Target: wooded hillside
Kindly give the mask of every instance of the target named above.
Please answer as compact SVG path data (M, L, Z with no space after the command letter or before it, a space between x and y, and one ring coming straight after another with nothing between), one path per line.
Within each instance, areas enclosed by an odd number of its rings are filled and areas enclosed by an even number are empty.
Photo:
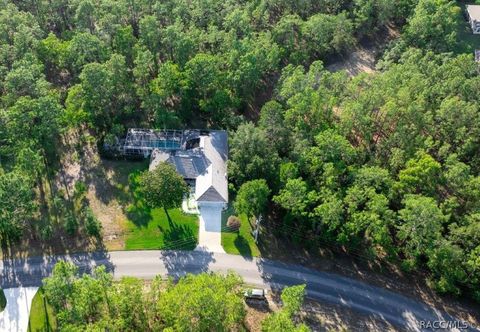
M98 236L99 224L82 198L85 190L79 183L74 193L59 192L51 181L62 167L59 158L62 138L74 130L91 133L74 144L83 145L90 139L100 146L124 135L127 127L176 128L223 128L231 131L229 176L233 195L251 180L265 179L270 191L270 225L309 245L343 248L350 254L397 263L406 270L426 270L437 291L469 295L480 301L480 170L479 69L470 52L475 45L467 44L460 32L466 24L458 3L445 0L339 0L194 0L130 1L96 0L4 1L0 2L0 236L4 250L28 232L47 242L58 226L74 237L79 227L89 236ZM389 25L401 34L383 50L375 73L349 77L343 72L328 72L324 65L344 56L366 40L375 39Z

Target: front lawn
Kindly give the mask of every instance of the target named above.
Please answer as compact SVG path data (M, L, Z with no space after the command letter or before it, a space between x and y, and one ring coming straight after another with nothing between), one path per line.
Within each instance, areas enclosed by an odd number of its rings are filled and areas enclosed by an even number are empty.
M146 249L174 249L191 250L195 248L198 242L198 216L186 214L179 209L173 209L168 211L168 216L162 208L150 209L146 207L139 193L138 186L138 180L140 172L136 171L130 175L130 186L133 197L133 202L127 209L127 228L125 232L125 250Z
M56 331L56 321L54 316L52 307L48 303L44 298L44 292L42 288L39 288L32 301L32 303L29 320L29 331L33 332L48 331Z
M176 249L191 250L195 248L198 242L198 217L195 215L189 215L185 214L179 209L168 210L170 221L163 209L144 210L140 210L133 208L128 213L129 217L125 237L125 250L148 249Z
M230 230L226 225L228 217L233 214L233 209L231 208L224 213L222 220L222 245L225 251L230 254L234 254L241 255L245 257L255 257L260 256L260 252L251 234L252 230L250 223L249 223L246 215L240 215L241 224L240 228L238 232Z

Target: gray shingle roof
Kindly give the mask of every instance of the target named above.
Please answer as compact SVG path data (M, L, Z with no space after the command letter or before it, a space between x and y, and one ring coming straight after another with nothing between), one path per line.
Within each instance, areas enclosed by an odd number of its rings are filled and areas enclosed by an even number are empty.
M187 179L194 179L205 171L207 164L203 157L184 154L186 155L173 155L169 157L168 162L175 166L177 172Z
M220 195L216 189L212 186L207 190L197 199L198 201L217 202L226 202L224 198Z
M228 157L228 135L226 131L213 131L204 132L195 132L200 140L199 147L192 149L186 149L185 144L178 149L165 151L160 148L153 150L151 157L150 170L152 170L161 162L167 162L173 165L179 174L189 180L195 180L195 196L197 201L220 202L228 202L228 191L227 168L226 164Z

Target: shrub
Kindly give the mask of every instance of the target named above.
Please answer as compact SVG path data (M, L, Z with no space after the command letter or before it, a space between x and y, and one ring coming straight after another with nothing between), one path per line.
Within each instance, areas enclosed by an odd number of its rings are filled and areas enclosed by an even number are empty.
M46 225L41 226L40 232L40 236L42 239L43 240L47 240L51 239L51 238L53 234L53 229L52 225L48 224L44 224Z
M231 229L231 230L238 231L241 225L241 223L240 219L236 216L233 216L233 215L229 217L227 221L227 227Z
M6 304L6 299L4 293L2 289L0 289L0 312L2 312L6 306L7 302Z
M72 213L68 213L65 218L64 226L66 231L68 235L73 236L76 232L78 228L78 223L76 218Z
M85 194L86 194L88 189L85 183L81 181L76 181L74 187L74 197L76 198L80 198Z
M85 228L88 235L98 237L100 234L101 228L101 224L95 216L90 208L88 208L85 213Z

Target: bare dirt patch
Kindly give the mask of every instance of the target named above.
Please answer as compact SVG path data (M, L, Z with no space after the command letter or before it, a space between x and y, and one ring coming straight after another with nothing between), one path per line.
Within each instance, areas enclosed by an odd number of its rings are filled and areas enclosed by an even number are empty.
M136 170L145 168L146 163L120 160L118 161L101 159L95 144L84 143L76 147L66 143L62 160L62 166L56 181L57 185L65 191L69 197L73 194L75 183L82 182L87 186L86 196L89 206L102 225L102 245L109 250L123 250L127 217L124 210L132 201L128 186L129 182L128 175ZM67 139L71 142L85 140L88 134L71 133Z
M329 71L335 72L343 70L346 71L349 76L355 76L363 72L369 74L375 72L375 65L376 61L375 54L375 50L371 48L367 48L359 46L347 55L341 58L340 61L331 64L326 67Z
M381 55L387 44L399 36L398 30L394 26L387 25L382 29L372 38L361 40L357 46L349 51L347 54L336 59L327 64L326 69L333 72L344 70L350 77L355 76L361 73L365 73L369 74L375 72L375 66L378 59Z
M261 331L261 324L263 320L275 310L278 309L272 299L267 303L250 303L245 305L246 312L246 316L244 322L245 326L248 331L254 332ZM273 304L272 309L269 305L269 303Z

